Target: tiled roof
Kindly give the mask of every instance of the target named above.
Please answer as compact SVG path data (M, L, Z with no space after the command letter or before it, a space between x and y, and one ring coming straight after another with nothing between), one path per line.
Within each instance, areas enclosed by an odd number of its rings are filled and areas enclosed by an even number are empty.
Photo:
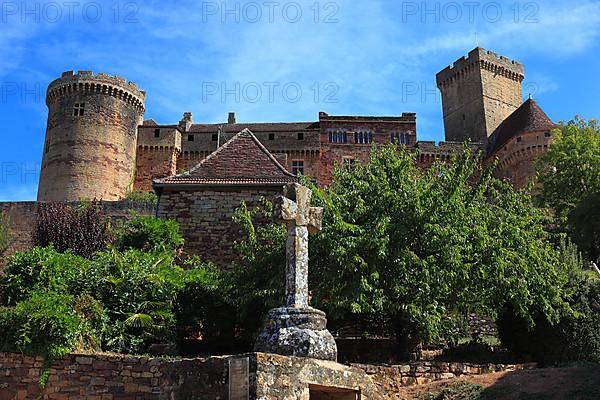
M248 129L255 133L264 132L294 132L308 130L319 130L319 122L281 122L279 123L247 123L225 124L193 124L190 130L190 133L216 133L222 126L222 131L226 133L239 132L245 129Z
M297 177L286 170L277 160L262 144L249 129L244 129L190 170L182 174L160 179L154 181L154 186L177 185L238 185L242 186L255 185L269 185L284 184L297 181Z
M533 99L529 99L521 105L521 106L505 119L491 135L488 142L488 154L490 155L494 153L512 138L524 132L552 130L558 127L549 118Z

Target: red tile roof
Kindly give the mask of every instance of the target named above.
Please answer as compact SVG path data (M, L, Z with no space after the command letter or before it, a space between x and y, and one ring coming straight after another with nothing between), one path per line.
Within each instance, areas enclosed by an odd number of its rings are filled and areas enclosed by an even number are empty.
M256 186L284 184L297 181L297 177L286 170L277 160L262 144L249 129L244 129L207 157L189 171L175 176L154 180L154 187L173 185L217 185L240 186Z
M491 135L488 142L488 154L490 155L494 153L512 138L524 132L543 131L555 129L558 125L554 124L536 102L532 99L529 99L521 105L521 106L505 119Z

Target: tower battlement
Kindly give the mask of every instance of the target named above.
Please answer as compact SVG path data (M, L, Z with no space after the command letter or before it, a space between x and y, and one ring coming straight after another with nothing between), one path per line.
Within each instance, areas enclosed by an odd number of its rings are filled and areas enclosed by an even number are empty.
M77 92L86 93L101 93L118 98L136 107L140 113L144 113L144 105L146 96L146 92L140 89L137 84L122 77L114 76L104 73L95 74L91 71L80 70L76 73L73 71L66 71L57 79L50 83L48 87L46 99L47 105L65 95Z
M456 80L478 68L481 68L515 81L522 82L524 78L524 65L519 62L497 54L497 53L478 47L469 52L467 56L461 57L452 64L441 71L436 76L437 87L450 85Z
M135 158L138 128L143 123L145 94L137 85L124 78L103 73L95 74L90 71L67 71L49 85L46 98L48 109L48 119L39 185L38 201L77 201L82 198L95 198L112 201L122 199L131 190L133 178L135 174Z
M444 118L445 136L447 141L459 141L470 140L476 142L485 141L502 121L520 106L522 102L522 82L524 78L524 66L518 62L479 47L477 47L451 65L436 74L436 83L442 95L442 102Z

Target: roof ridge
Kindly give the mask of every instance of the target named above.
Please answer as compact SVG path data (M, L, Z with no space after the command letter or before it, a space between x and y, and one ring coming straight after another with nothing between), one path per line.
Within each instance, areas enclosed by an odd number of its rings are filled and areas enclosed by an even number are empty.
M263 151L280 170L282 172L286 175L294 177L297 177L291 173L284 167L281 164L273 155L258 139L252 132L249 128L245 128L241 133L245 131L250 134L250 136L258 147Z
M243 130L234 135L231 139L226 142L221 146L214 151L188 171L185 172L179 175L175 175L175 177L184 176L188 176L203 166L207 162L218 155L225 149L235 140L238 138L246 131L250 132L252 134L248 129L243 129Z
M297 176L288 171L266 147L259 140L250 129L246 128L239 132L217 149L186 172L154 180L155 184L172 183L190 181L208 181L215 182L220 180L229 182L238 181L247 181L264 182L271 181L276 182L297 180ZM261 160L266 169L251 170L245 169L245 173L239 174L241 171L234 168L234 170L223 169L223 173L220 173L221 169L218 165L225 163L232 157L244 156L245 153ZM264 171L269 171L264 177Z

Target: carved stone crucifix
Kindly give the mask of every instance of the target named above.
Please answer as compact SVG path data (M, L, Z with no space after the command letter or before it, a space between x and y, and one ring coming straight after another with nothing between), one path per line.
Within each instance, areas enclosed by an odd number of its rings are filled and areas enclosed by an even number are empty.
M278 222L287 223L286 264L286 307L308 308L308 234L321 230L323 208L310 206L311 190L297 183L285 185L284 196L278 196L274 203L274 219Z

